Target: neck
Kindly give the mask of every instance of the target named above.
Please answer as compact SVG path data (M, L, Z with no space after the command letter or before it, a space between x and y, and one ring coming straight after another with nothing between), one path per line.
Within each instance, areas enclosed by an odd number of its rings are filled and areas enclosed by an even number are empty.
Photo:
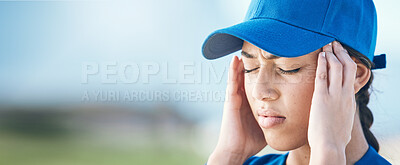
M356 113L355 117L350 141L346 147L345 151L346 157L346 164L354 164L363 157L363 156L367 151L369 146L363 133L361 124L360 122L358 113ZM294 150L291 150L288 156L286 163L288 165L308 165L309 163L311 150L309 145L307 142L306 144Z

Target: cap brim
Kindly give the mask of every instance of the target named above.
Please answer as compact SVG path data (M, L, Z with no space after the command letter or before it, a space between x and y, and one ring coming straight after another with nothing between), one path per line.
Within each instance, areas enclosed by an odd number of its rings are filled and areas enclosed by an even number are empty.
M218 30L209 35L203 44L202 49L203 56L208 59L215 59L237 51L241 49L243 44L243 40L248 42L274 55L282 57L298 57L312 52L335 40L335 38L294 26L286 23L271 19L253 19L230 27Z

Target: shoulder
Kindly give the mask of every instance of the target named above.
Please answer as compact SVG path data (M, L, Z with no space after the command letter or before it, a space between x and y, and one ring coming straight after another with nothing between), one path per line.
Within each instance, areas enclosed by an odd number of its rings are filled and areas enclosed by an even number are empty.
M244 164L242 165L284 165L286 164L286 160L289 153L288 151L286 154L269 154L261 156L253 156L246 160ZM355 163L355 165L367 165L371 164L378 165L391 165L391 163L387 161L387 160L377 153L375 149L371 146L369 146L369 148L362 158Z
M391 163L387 161L387 160L377 153L375 149L370 145L369 148L362 158L355 163L355 165L365 165L369 164L380 165L391 165Z
M261 156L253 156L246 160L244 164L242 165L282 165L286 164L286 160L289 153L288 151L286 154L269 154Z

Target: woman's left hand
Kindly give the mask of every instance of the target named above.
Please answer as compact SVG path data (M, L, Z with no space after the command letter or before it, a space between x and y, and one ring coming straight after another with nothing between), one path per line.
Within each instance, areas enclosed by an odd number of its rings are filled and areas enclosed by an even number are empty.
M351 58L345 49L341 46L339 42L335 41L330 46L330 44L323 46L323 51L319 55L315 81L315 85L310 112L308 131L308 141L311 148L311 153L320 152L327 150L340 152L340 156L343 156L345 149L351 138L351 134L356 110L356 106L354 84L356 76L357 65Z

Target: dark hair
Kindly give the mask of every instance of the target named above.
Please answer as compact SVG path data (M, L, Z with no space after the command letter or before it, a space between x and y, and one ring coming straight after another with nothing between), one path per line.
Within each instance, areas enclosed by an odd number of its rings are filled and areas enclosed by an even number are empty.
M371 84L373 80L373 72L371 72L371 74L370 78L366 84L356 93L356 102L359 108L359 116L363 131L365 137L369 145L371 145L378 153L379 151L379 144L377 140L373 134L370 130L370 128L372 125L374 120L373 115L371 111L367 105L369 102L370 97L370 93L369 89L371 88L372 91L372 89ZM368 68L370 69L374 67L374 63L373 63L364 55L344 44L342 44L343 46L348 52L350 56L355 58L361 62Z

